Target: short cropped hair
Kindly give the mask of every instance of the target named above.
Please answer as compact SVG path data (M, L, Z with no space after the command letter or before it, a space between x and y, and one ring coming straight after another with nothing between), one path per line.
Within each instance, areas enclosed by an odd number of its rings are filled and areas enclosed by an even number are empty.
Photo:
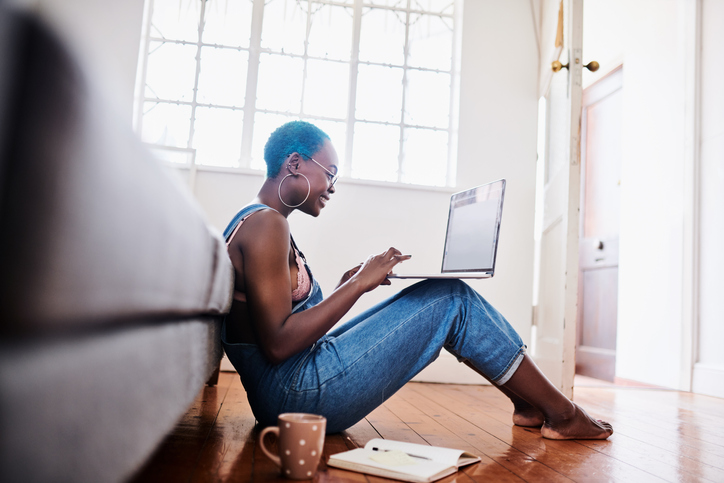
M303 155L309 157L313 155L323 147L325 141L330 139L328 135L320 129L312 124L304 121L291 121L277 128L270 136L264 148L264 157L267 167L267 178L275 178L279 173L286 157L295 152Z

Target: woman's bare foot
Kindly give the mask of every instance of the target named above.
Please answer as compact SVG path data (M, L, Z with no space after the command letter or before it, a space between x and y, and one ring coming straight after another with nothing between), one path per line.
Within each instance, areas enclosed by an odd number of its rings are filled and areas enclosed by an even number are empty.
M607 422L595 420L588 415L584 410L574 403L571 403L573 407L572 411L567 414L563 414L560 418L550 419L545 421L541 429L541 434L544 438L560 440L579 439L606 439L613 434L612 426Z
M514 402L514 411L512 419L514 424L518 426L540 428L544 422L544 416L542 412L533 406L526 403L523 404Z

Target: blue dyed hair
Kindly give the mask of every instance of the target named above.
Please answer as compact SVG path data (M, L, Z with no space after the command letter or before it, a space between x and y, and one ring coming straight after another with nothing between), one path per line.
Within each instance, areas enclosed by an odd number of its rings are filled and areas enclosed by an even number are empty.
M304 121L291 121L277 128L270 136L264 148L264 159L267 165L267 178L275 178L279 173L285 159L291 154L296 152L307 157L311 156L317 152L323 147L325 140L330 140L329 136L320 129L312 124Z

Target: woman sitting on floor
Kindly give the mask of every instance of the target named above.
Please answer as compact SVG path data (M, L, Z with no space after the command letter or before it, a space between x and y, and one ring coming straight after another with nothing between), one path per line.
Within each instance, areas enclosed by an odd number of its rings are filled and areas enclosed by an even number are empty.
M317 218L335 192L339 160L328 136L316 127L300 120L280 126L269 138L264 151L268 175L255 200L236 215L225 231L229 255L236 271L233 307L223 323L222 340L226 353L240 375L256 418L263 425L275 424L278 414L286 412L307 412L326 416L328 433L342 431L364 418L430 363L443 347L497 386L514 404L513 422L520 426L541 427L542 437L554 439L604 439L614 433L609 423L594 420L550 383L525 353L525 345L510 324L481 296L460 280L426 280L411 286L331 331L363 294L390 282L386 277L398 263L408 259L393 247L344 273L335 291L325 298L290 233L287 217L296 209Z

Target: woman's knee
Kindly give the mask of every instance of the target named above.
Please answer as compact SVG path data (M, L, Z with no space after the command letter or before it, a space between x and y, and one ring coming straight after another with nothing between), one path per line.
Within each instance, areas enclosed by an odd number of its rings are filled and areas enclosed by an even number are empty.
M482 298L478 293L462 280L458 279L429 279L422 283L427 283L430 288L434 291L446 294L446 295L461 296L472 298Z

